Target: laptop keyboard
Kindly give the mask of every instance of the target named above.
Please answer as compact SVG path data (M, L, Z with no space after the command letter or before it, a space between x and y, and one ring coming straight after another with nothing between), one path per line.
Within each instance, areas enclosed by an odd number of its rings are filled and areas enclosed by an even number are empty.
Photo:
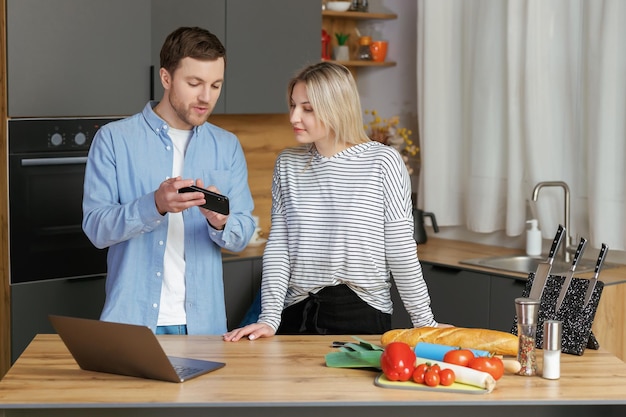
M184 378L188 376L196 374L198 372L202 371L202 369L200 368L192 367L181 365L173 365L174 368L179 377Z

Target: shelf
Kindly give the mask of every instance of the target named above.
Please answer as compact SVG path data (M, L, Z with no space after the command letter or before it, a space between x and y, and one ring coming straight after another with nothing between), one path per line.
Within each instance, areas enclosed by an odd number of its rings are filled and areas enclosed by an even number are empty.
M386 67L395 66L397 63L390 61L378 62L361 60L339 61L332 60L328 60L328 62L334 62L349 67Z
M360 35L358 24L369 20L390 20L397 19L397 15L390 13L381 13L359 12L349 11L341 12L326 10L322 10L322 29L326 31L331 37L331 41L330 46L332 55L332 48L337 45L334 33L345 33L350 35L346 43L349 48L349 55L352 59L358 57L358 52L359 48L358 39ZM349 68L356 79L356 69L366 67L391 67L396 65L396 62L390 61L379 62L351 59L347 61L342 61L328 60L331 62L336 62Z
M360 20L376 19L387 20L397 19L397 15L389 13L381 13L359 12L350 12L352 11L341 12L326 10L322 10L322 17L330 17Z

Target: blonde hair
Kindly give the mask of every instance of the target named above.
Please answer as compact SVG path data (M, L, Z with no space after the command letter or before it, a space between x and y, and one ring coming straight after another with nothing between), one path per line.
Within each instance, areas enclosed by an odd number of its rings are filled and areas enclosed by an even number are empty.
M287 99L289 104L295 83L301 82L305 84L308 98L317 118L327 130L328 134L334 133L336 143L357 144L371 141L365 132L360 99L356 83L351 73L344 65L328 62L322 62L308 66L300 71L289 83L287 93Z

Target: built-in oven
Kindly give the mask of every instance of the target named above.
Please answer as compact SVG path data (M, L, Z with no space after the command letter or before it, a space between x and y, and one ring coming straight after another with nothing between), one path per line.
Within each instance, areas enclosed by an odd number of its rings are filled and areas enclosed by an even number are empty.
M8 120L9 241L11 316L11 355L13 363L37 333L54 333L48 319L48 314L57 314L98 318L104 303L104 286L106 274L106 251L94 247L81 230L83 183L88 151L94 135L100 126L116 119L110 118L12 119Z
M87 277L106 274L106 250L96 249L86 237L81 229L83 182L88 150L94 135L99 127L114 119L12 119L8 121L9 171L9 212L10 280L11 284L60 278Z

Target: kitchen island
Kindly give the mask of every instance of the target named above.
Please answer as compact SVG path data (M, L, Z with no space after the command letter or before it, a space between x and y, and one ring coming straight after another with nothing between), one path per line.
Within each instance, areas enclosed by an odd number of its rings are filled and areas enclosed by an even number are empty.
M157 336L167 354L225 362L226 367L180 384L85 371L79 368L57 335L39 334L31 343L0 383L0 416L103 416L107 415L160 416L240 416L244 415L267 416L396 416L418 415L441 416L449 415L478 416L554 416L576 415L626 416L626 364L604 350L588 350L581 356L562 354L560 380L508 375L499 380L493 392L486 394L451 393L380 388L374 385L374 378L379 373L373 370L329 368L325 366L324 355L332 351L332 340L351 341L351 336L279 336L255 341L225 342L218 336ZM361 336L370 342L379 343L379 336Z

